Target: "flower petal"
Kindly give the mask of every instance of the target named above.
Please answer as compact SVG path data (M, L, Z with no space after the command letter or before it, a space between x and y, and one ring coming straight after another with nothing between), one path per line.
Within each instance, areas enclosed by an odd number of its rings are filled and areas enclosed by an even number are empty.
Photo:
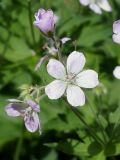
M29 101L28 99L26 103L36 112L40 112L40 108L38 104L33 101L29 99Z
M120 44L120 33L119 35L115 34L114 33L112 37L114 42Z
M68 37L64 37L62 38L61 39L62 44L64 44L72 39Z
M120 66L116 66L113 72L113 75L116 77L114 78L120 79Z
M118 20L114 22L113 25L113 31L115 34L119 34L120 36L120 20Z
M7 99L7 101L12 103L17 102L19 103L20 101L21 103L24 102L17 99Z
M36 19L33 24L42 31L45 35L49 35L49 32L53 32L55 24L53 11L51 10L45 11L44 9L40 9L36 14L35 12L35 19Z
M58 52L58 51L59 50L54 47L50 47L52 48L48 48L48 51L50 55L56 56Z
M41 8L42 9L37 10L39 11L34 14L36 15L34 15L36 20L39 21L43 16L46 12L45 10Z
M102 14L102 10L101 9L97 4L93 3L92 2L89 6L90 9L94 11L94 12L98 14Z
M87 6L90 2L90 0L79 0L82 5Z
M38 113L33 112L32 115L27 114L24 118L25 124L26 127L29 132L35 132L39 127L39 118L37 114Z
M45 57L40 58L40 59L36 65L35 67L35 71L37 71L41 66L44 62L45 61L50 57L47 55L43 56Z
M70 104L75 107L79 106L83 106L85 103L85 97L84 93L81 89L80 87L73 85L69 85L67 89L67 99Z
M61 97L64 93L66 88L66 83L60 80L56 80L52 82L46 86L45 91L45 92L50 99L57 99Z
M83 53L75 51L74 51L68 56L67 63L67 70L68 74L72 74L70 73L74 74L78 74L83 68L85 64L85 60L86 62L85 57L83 54Z
M25 112L25 107L23 103L9 103L5 108L6 113L10 116L15 117L19 116Z
M49 74L53 77L57 79L63 79L64 80L66 76L66 73L65 68L62 63L57 60L53 59L50 59L49 63L47 65L47 70Z
M109 0L100 0L98 3L99 7L106 11L111 12L112 10L112 9L108 1Z
M93 70L86 70L78 74L76 80L76 84L80 86L80 87L87 88L92 88L96 87L99 83L98 79L98 75L97 72L96 72Z

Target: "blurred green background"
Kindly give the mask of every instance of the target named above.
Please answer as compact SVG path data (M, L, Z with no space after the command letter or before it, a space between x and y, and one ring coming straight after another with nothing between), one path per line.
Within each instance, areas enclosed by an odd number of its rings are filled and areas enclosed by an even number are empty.
M113 0L109 1L113 9L112 13L103 12L102 16L94 13L87 7L80 5L79 0L0 0L0 160L16 160L20 159L35 160L103 160L113 158L119 160L120 148L120 129L119 124L120 108L119 104L120 96L120 81L114 78L112 73L115 66L120 65L120 46L112 42L112 25L114 21L120 19L120 0ZM111 136L115 124L117 123L117 129L113 136L113 141L103 151L99 145L93 142L90 137L84 126L70 110L67 103L62 99L54 101L50 100L46 97L40 102L41 110L40 116L43 132L41 136L37 133L32 134L25 130L23 132L23 126L21 118L12 118L7 116L4 110L5 105L7 104L6 100L9 98L17 98L20 92L19 87L23 84L36 85L34 84L45 85L51 80L45 69L46 63L41 66L41 69L36 72L34 70L36 64L42 56L46 54L45 50L42 48L46 41L38 29L34 28L33 24L34 18L34 14L39 8L52 9L59 18L56 28L56 33L60 38L65 37L71 37L73 42L73 43L67 43L62 50L63 55L69 55L74 49L74 43L76 43L78 51L82 51L85 55L87 60L86 67L96 70L99 74L99 78L102 86L90 91L88 90L85 91L95 112L100 118L102 126L104 129L108 138ZM89 107L88 101L85 106L79 109L87 123L94 127L97 134L101 136L101 133L96 123L95 118Z

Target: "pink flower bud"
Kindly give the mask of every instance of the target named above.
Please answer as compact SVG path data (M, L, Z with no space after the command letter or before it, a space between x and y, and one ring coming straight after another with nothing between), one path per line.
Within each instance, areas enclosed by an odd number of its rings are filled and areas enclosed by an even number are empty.
M38 29L40 29L41 32L46 35L49 36L53 33L55 26L55 20L54 15L52 10L48 10L46 11L43 9L39 9L37 13L35 13L35 17L36 21L35 19L34 24Z

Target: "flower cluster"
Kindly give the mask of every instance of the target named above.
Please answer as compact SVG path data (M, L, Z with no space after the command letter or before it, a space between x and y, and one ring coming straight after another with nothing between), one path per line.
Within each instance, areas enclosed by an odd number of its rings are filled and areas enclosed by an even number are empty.
M49 99L55 100L60 98L63 96L67 97L68 103L73 107L83 106L85 103L85 94L81 88L86 88L88 89L93 88L99 85L98 74L97 72L91 69L87 69L83 70L86 62L86 58L82 52L74 51L69 55L65 63L64 57L62 55L60 51L60 46L71 40L72 39L68 37L64 37L60 39L56 38L55 33L55 25L56 23L55 16L52 10L45 11L44 9L39 9L35 16L34 26L35 26L51 41L43 47L48 50L48 54L41 58L36 67L37 71L41 65L44 61L49 60L47 66L47 71L49 75L56 79L49 84L44 85L42 88L45 88L45 93ZM5 108L6 113L10 116L15 117L19 116L23 118L27 131L34 132L38 129L41 134L41 127L39 118L38 113L40 112L39 99L40 101L39 94L41 88L32 87L26 92L26 90L23 95L23 100L11 99L10 98L9 103ZM84 5L88 5L93 11L99 14L103 13L101 9L106 11L110 11L112 10L107 0L80 0L80 3ZM113 41L120 44L120 19L113 24ZM120 80L120 66L117 66L113 72L114 76Z
M112 10L112 9L108 1L109 0L79 0L81 4L85 6L89 6L89 8L93 11L98 14L102 14L102 10L109 12L113 11Z

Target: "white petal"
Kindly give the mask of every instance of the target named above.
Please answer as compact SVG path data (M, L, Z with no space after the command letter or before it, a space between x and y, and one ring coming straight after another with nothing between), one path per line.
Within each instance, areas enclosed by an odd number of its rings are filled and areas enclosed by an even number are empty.
M108 1L106 0L100 0L98 3L99 7L106 11L111 12L112 10L112 9Z
M115 34L119 34L120 36L120 20L118 20L114 22L113 25L113 31Z
M114 33L112 37L114 42L120 44L120 35L115 34Z
M102 14L102 12L100 8L97 4L93 3L92 2L89 6L91 10L92 10L96 13L98 14Z
M60 80L56 80L52 82L45 87L45 92L50 99L57 99L61 97L64 93L66 88L66 83Z
M85 97L84 93L81 89L80 87L73 85L69 85L67 89L67 99L70 104L75 107L79 106L83 106L85 103Z
M82 5L87 6L90 2L90 0L79 0Z
M72 39L68 37L65 37L61 38L62 45L63 44L67 43L66 42L71 40Z
M7 99L8 102L14 103L15 101L15 103L18 102L18 103L21 102L23 102L17 99Z
M59 19L59 16L58 16L54 14L54 20L55 24L58 23Z
M47 55L43 56L45 57L40 58L40 59L36 65L35 67L35 71L37 71L41 66L44 62L45 61L50 57Z
M96 72L92 70L86 70L77 75L76 81L77 85L81 86L79 87L88 88L92 88L96 87L99 83L98 79L98 75L97 72Z
M57 79L63 79L61 80L65 79L66 73L65 68L62 63L57 60L53 59L50 59L49 63L47 65L47 70L49 74L53 77Z
M120 79L120 66L116 66L113 72L113 75L116 77L114 78Z
M83 68L85 64L85 60L86 62L85 57L83 54L83 53L75 51L74 51L68 56L67 63L67 70L68 74L72 74L70 73L74 74L78 74Z

